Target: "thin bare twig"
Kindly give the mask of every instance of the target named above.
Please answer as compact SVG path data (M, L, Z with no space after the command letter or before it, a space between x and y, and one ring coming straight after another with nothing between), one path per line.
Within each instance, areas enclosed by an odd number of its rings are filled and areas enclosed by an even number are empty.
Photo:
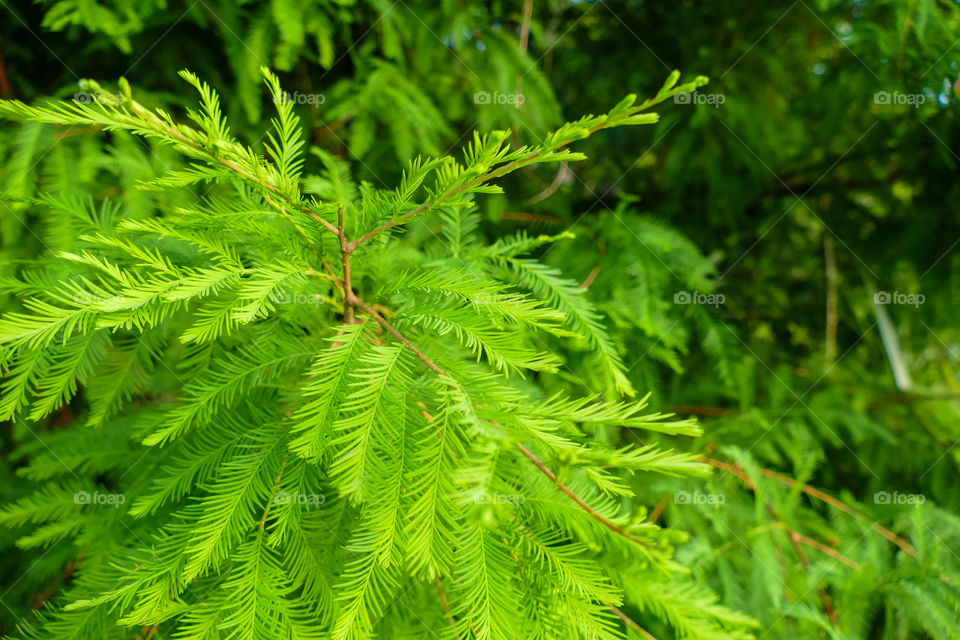
M337 229L342 258L343 278L343 295L345 307L345 322L351 325L354 321L354 308L357 299L353 291L351 281L350 258L350 251L347 247L346 236L343 217L344 209L342 203L338 210L338 220Z
M641 627L634 621L621 611L621 610L614 606L609 606L610 610L622 620L626 625L634 630L647 640L657 640L654 636Z
M457 630L455 621L453 617L444 591L440 581L439 576L435 576L434 580L441 602L443 608L446 613L452 629L455 638L459 640L459 636Z
M432 370L439 375L447 375L437 365L418 349L387 321L382 315L369 305L355 296L352 296L352 304L358 307L370 316L414 354Z
M562 162L554 179L550 184L543 188L541 192L523 201L523 203L528 205L537 203L547 198L557 191L558 188L567 181L571 173L567 163Z
M799 487L803 492L836 508L862 521L870 523L871 528L888 540L899 547L914 558L918 557L914 548L906 541L876 522L872 522L865 516L844 503L818 489L806 484L801 485L794 479L769 469L758 467L758 471L764 476L769 477L792 487ZM754 483L742 470L738 465L733 465L707 457L702 457L700 460L731 473L743 480L751 490L755 489Z
M525 456L564 493L580 506L585 511L593 518L615 533L628 540L641 546L649 547L649 544L632 536L621 528L597 512L558 479L554 473L549 470L539 458L520 443L515 444Z

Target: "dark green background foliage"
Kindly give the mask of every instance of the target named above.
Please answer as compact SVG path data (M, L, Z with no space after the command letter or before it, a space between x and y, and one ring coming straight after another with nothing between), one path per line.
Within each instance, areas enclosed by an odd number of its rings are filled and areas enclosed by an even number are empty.
M602 129L571 147L587 159L532 164L497 180L504 193L481 194L467 206L431 211L358 260L357 288L416 328L434 305L411 274L423 269L434 293L456 291L496 306L499 293L474 268L565 312L576 334L605 328L611 342L572 339L562 331L523 332L522 368L545 370L500 387L471 389L513 407L511 395L619 398L609 364L618 358L632 387L647 393L652 410L699 417L703 434L691 439L631 429L574 420L564 426L607 453L648 444L688 451L714 467L711 475L688 478L685 457L671 476L612 469L568 450L550 457L547 465L633 526L657 549L640 567L616 570L616 558L638 552L611 538L517 453L504 453L530 502L467 510L476 536L534 565L496 565L500 599L521 589L557 606L525 613L541 637L960 639L960 330L960 219L958 215L960 4L950 1L655 2L324 0L310 2L0 1L1 97L41 105L47 97L91 102L91 77L113 92L125 76L138 103L184 122L198 95L176 72L186 68L217 91L232 137L266 155L275 107L260 67L273 68L303 127L305 162L300 190L327 203L346 202L351 238L367 230L364 203L398 186L412 158L457 155L477 131L505 130L507 148L541 145L547 132L589 113L606 113L629 92L652 98L673 68L710 77L710 84L658 104L656 125ZM252 465L310 458L303 437L286 444L270 411L296 401L297 381L324 391L313 359L333 343L345 310L333 301L250 311L250 324L199 349L181 343L177 319L144 319L150 331L115 333L100 358L65 401L78 372L46 370L47 385L23 384L8 334L1 345L3 427L0 628L14 637L271 637L254 616L245 636L243 613L203 635L173 620L117 626L131 602L62 611L64 606L129 587L131 558L167 557L160 530L176 539L175 512L203 533L204 503L190 500L224 488L214 480ZM217 172L182 188L143 190L142 183L190 166L176 147L91 123L44 124L29 120L0 127L0 305L4 314L22 312L24 298L86 273L96 256L115 258L124 248L103 238L151 236L146 246L180 267L223 249L215 235L184 244L148 225L200 207L219 221L239 219L236 211L269 211L257 190ZM269 538L238 536L202 586L246 594L243 570L256 559L270 598L324 603L304 637L346 637L341 618L352 584L339 571L364 552L317 532L364 530L350 490L304 466L297 487L324 486L335 498L294 525L266 526ZM377 637L497 637L510 623L474 624L480 599L469 574L419 559L402 598L388 584L376 585L390 604L370 625ZM242 269L279 268L284 255L316 258L288 223L251 221L219 229ZM224 417L204 435L155 448L140 443L171 420L164 412L203 395L204 385L229 379L232 364L273 359L281 370L260 372L182 423ZM492 523L534 508L540 499L574 531L555 531L542 519L543 547L575 558L563 587L580 584L582 601L560 600L552 565L519 538L491 536ZM165 467L164 447L188 456L261 422L274 426L204 462L210 472L151 506L144 488ZM421 376L422 363L381 332L382 346L363 365L373 370L396 357L396 384L454 404ZM62 504L79 487L132 495L119 510ZM318 549L328 585L306 579L305 559L284 556L285 547ZM498 370L494 347L476 365L449 355L470 379ZM517 440L506 426L478 455L481 462ZM201 620L204 607L227 606L216 590L210 599L176 600ZM537 351L562 359L555 371L528 355ZM19 632L45 606L52 622ZM451 604L450 621L432 579L438 574ZM233 399L255 391L265 399L237 408ZM296 295L329 294L304 279ZM339 259L329 235L319 249L329 260ZM557 328L530 308L525 322ZM608 611L614 589L626 622ZM292 546L291 531L311 542ZM436 344L445 329L433 318ZM320 213L336 225L336 208Z

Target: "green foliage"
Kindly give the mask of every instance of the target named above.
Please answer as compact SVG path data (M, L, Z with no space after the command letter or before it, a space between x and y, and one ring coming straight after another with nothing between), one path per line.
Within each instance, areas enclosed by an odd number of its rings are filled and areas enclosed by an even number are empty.
M73 463L58 468L43 456L22 468L26 476L60 481L9 505L0 517L6 525L36 527L19 544L46 547L67 536L83 560L60 605L20 628L24 637L124 637L125 629L148 628L179 638L368 638L429 632L446 637L621 637L626 574L683 586L671 559L671 535L631 509L629 479L640 472L682 477L703 475L707 468L694 456L658 447L610 447L601 431L616 426L691 437L701 433L695 423L644 411L647 400L614 401L616 391L633 393L619 355L595 306L560 271L523 255L528 241L521 236L488 246L466 220L479 194L500 192L495 180L531 164L576 160L566 145L612 126L657 120L643 110L705 81L676 85L676 73L654 98L636 105L632 95L609 113L566 124L535 147L509 148L505 131L474 137L461 163L450 156L412 161L398 190L348 187L350 178L327 160L327 184L355 197L333 201L303 195L304 147L297 121L273 73L262 71L278 110L263 156L232 139L215 92L190 73L180 74L201 93L194 128L137 102L124 81L115 95L88 81L92 102L0 103L3 116L64 126L90 125L134 134L175 149L195 163L192 169L149 182L150 189L184 189L206 180L214 190L194 204L156 218L126 219L77 200L35 199L35 205L66 208L89 228L70 251L50 254L8 284L24 307L0 318L3 365L10 373L3 395L4 417L37 422L84 390L89 399L57 448ZM540 339L576 342L596 356L609 398L548 394L540 379L564 364ZM692 638L716 628L747 629L752 621L717 606L692 621L675 620ZM410 223L433 218L449 228L417 252L395 251ZM388 612L429 594L434 606L400 619ZM98 431L124 446L104 457ZM456 238L455 253L444 252L445 238Z
M53 1L4 7L0 93L43 107L49 95L108 112L133 96L122 80L116 94L76 83L78 77L130 78L145 114L163 107L195 146L86 125L21 123L0 127L0 312L38 318L37 349L3 347L1 495L11 528L1 528L0 628L8 631L48 600L46 637L164 637L175 624L184 637L237 637L261 626L271 636L347 633L369 622L380 637L471 637L470 599L482 605L483 631L510 628L516 637L739 637L752 617L762 638L955 638L957 629L958 379L956 166L959 10L954 3L826 0L805 3L484 1L166 3ZM474 179L469 166L545 143L542 132L621 98L627 87L652 96L670 67L697 68L716 80L691 96L675 96L656 126L607 128L575 143L585 158L533 163L495 178L506 194L444 193ZM350 240L428 206L356 247L351 262L353 293L422 353L420 358L368 311L343 302L338 204ZM519 441L596 513L662 550L668 566L585 513L515 446ZM490 136L455 161L441 159L474 131L510 130L500 146ZM209 520L189 506L250 481L234 506L219 501ZM209 529L252 521L242 542L210 543ZM76 505L79 491L123 492L124 505ZM183 592L177 578L194 555L210 564ZM873 303L883 291L925 295L917 306ZM684 420L646 418L669 412L702 415L704 434ZM172 69L190 66L201 107ZM215 160L233 153L257 183ZM204 549L181 527L204 521ZM362 387L367 410L342 413ZM624 393L653 391L646 410ZM262 91L262 65L282 74ZM373 370L379 396L357 376ZM169 615L157 628L128 624ZM302 621L302 597L319 604ZM498 582L458 582L464 572ZM339 464L347 478L318 475ZM61 612L72 601L96 606ZM257 598L254 575L269 584ZM394 381L412 394L396 400Z

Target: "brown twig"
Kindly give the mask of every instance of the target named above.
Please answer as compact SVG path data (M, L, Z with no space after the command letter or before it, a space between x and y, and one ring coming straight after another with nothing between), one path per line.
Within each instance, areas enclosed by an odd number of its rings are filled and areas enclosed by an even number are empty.
M532 15L533 0L525 0L523 8L522 22L521 22L519 38L519 46L522 52L526 52L528 47L528 42L530 30L530 26Z
M561 185L568 181L568 177L570 174L570 170L566 162L562 162L555 177L551 183L543 188L541 192L524 200L523 203L527 205L538 203L547 198L557 191Z
M595 266L586 279L579 285L578 289L587 289L594 281L598 275L600 271L600 265Z
M12 87L8 79L2 55L0 53L0 95L6 95L12 93Z
M805 484L801 485L794 479L769 469L758 467L758 471L763 475L776 480L793 488L798 487L805 493L862 521L870 523L871 528L888 540L899 547L914 558L918 557L914 548L907 542L892 532L876 522L870 522L868 518L846 504L816 488ZM707 457L702 457L700 460L733 474L745 482L750 489L754 490L755 486L738 465L733 465Z
M444 591L440 581L439 576L435 576L434 581L444 610L447 615L449 621L455 638L459 639L455 621L453 617Z
M585 511L593 518L618 535L640 546L649 547L649 544L641 540L635 538L618 526L597 512L585 502L556 477L544 464L539 458L520 443L515 444L525 456L564 493L580 506Z
M654 636L641 627L634 621L621 611L621 610L614 606L609 606L610 610L622 620L626 625L634 630L647 640L657 640Z
M520 443L515 443L521 452L537 466L556 486L573 500L593 518L622 537L641 546L649 547L648 543L631 536L625 531L598 513L557 478L536 456ZM414 354L426 365L438 375L446 376L447 374L406 338L381 315L368 304L353 295L353 304L370 316Z
M791 530L788 530L788 536L795 551L805 571L809 573L810 567L810 563L802 549L799 543L804 540L804 537ZM826 615L833 626L837 626L837 615L829 597L825 590L822 586L817 585L817 592ZM813 541L806 539L808 543Z
M833 548L818 541L805 536L793 530L787 530L792 541L796 543L800 543L815 549L829 556L855 570L859 570L863 567L859 563L847 557Z
M327 132L335 137L339 140L339 139L334 132L352 119L354 114L348 113L329 124L320 122L314 129L314 141L318 142L327 137Z
M628 616L616 607L602 600L597 600L602 604L607 607L630 627L648 638L656 639ZM542 549L545 554L550 554L549 548L542 543L521 523L515 523L521 534L526 537ZM519 559L514 556L519 566ZM515 522L515 517L510 519Z
M347 247L346 234L344 228L344 221L343 216L344 208L342 203L338 210L338 220L337 229L340 245L342 258L343 278L343 295L345 307L345 320L348 325L354 323L354 310L356 298L353 291L351 281L350 258L351 251Z
M145 626L141 629L141 633L143 633L142 640L151 640L155 635L159 625L155 624L148 628ZM138 635L138 640L142 637Z
M779 513L767 501L766 508L770 514L778 520L783 529L787 532L789 540L803 567L805 572L809 573L811 565L806 555L800 545L802 543L810 545L821 550L826 549L834 553L832 549L800 534L792 530L783 520ZM826 615L835 627L837 623L837 614L826 591L818 584L817 591ZM774 542L774 546L779 550L779 546ZM771 537L773 537L772 528L771 529ZM858 570L859 565L855 565Z
M656 521L662 513L666 507L673 494L667 494L661 499L655 507L653 512L649 515L649 521L652 523Z
M504 212L501 217L505 220L512 220L536 222L540 222L559 226L563 226L567 224L563 219L555 216L522 212Z
M437 365L418 349L397 330L379 313L372 307L355 296L353 296L352 303L369 315L407 348L413 352L418 358L432 370L439 375L447 375Z
M309 70L307 66L305 58L300 57L298 61L298 69L302 83L307 95L313 95L313 90ZM318 118L318 109L315 101L309 101L310 127L311 132L315 129Z
M77 568L82 558L77 558L68 564L63 572L59 582L51 585L46 589L35 597L31 605L33 609L38 610L42 609L44 605L65 582L70 578Z

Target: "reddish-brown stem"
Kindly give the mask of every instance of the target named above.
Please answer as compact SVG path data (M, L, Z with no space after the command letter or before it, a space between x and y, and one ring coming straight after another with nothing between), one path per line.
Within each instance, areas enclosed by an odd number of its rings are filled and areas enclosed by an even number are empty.
M64 570L58 583L52 584L42 592L35 597L31 605L33 609L38 610L42 609L44 605L70 577L76 570L83 558L80 557L70 562Z
M0 95L4 95L12 93L12 87L8 79L2 55L0 55Z
M342 203L338 210L338 220L337 231L339 239L342 257L343 277L343 290L345 309L345 322L351 325L354 321L354 312L355 302L357 299L353 292L351 281L350 260L350 250L347 248L346 235L344 228L343 209Z
M563 226L568 223L562 219L556 216L541 214L536 214L524 212L514 212L504 212L501 216L502 219L507 220L538 222L559 226Z
M818 541L805 536L793 530L789 530L789 536L794 543L801 543L817 550L833 558L851 568L858 571L862 568L860 564L844 555L832 548Z
M447 375L437 365L418 349L388 322L382 315L369 305L353 295L352 303L369 315L407 348L413 352L418 358L432 370L439 375Z
M668 494L662 498L659 503L655 506L654 511L650 514L649 518L650 522L655 522L663 512L673 494Z
M864 522L869 522L868 518L837 499L809 485L800 485L796 480L774 471L763 468L757 468L761 474L783 483L791 487L799 487L803 492L836 508ZM873 522L869 524L872 529L913 557L918 557L915 549L907 542L878 523ZM703 456L700 460L733 474L745 482L751 490L755 489L754 484L737 465L731 465L721 461Z
M564 493L575 502L593 518L615 533L636 544L647 547L650 546L645 542L635 538L618 526L597 512L572 491L553 474L536 455L531 452L519 442L515 444L525 456Z
M587 289L594 281L598 275L600 271L600 266L598 265L594 267L588 276L579 286L580 289Z
M443 608L449 620L455 638L459 640L459 636L457 632L455 621L450 611L450 608L444 591L440 581L439 576L435 576L434 580L441 602Z
M800 545L802 543L810 545L821 550L825 548L832 552L832 550L811 539L805 537L789 528L783 520L778 512L767 502L766 509L771 515L776 518L786 531L791 544L803 567L805 572L809 572L811 565L806 555ZM817 590L826 615L834 626L838 623L836 613L826 592L822 587L818 585ZM775 544L779 556L779 547Z
M159 626L155 624L148 628L146 626L141 629L141 633L145 635L141 636L138 636L138 639L147 640L151 640L155 635Z
M533 0L525 0L520 29L519 45L522 52L526 52L528 47L528 43L532 13Z
M788 536L795 551L805 571L809 572L810 568L810 563L805 554L800 546L800 542L806 540L806 543L815 542L807 539L793 531L788 531ZM827 594L823 587L818 585L817 591L826 615L835 627L837 623L837 615Z
M635 538L597 512L556 477L536 456L520 443L515 443L521 452L537 466L556 486L596 520L612 531L632 542L641 546L650 547L648 543ZM353 295L352 303L370 316L414 354L432 370L439 375L445 376L447 374L409 341L380 314L368 304Z
M646 638L656 639L620 610L616 607L601 600L599 602L610 609L616 615L626 624L635 630ZM516 525L518 529L523 535L542 548L549 554L549 550L540 543L537 540L522 523L517 522ZM513 554L519 566L521 561ZM515 522L515 517L510 519Z
M629 627L633 629L647 640L657 640L654 636L641 627L634 621L621 611L621 610L614 606L609 606L610 610L618 617Z
M549 185L543 185L541 192L523 201L523 204L529 205L538 203L549 197L558 190L561 185L565 182L567 177L571 172L566 162L562 162L554 179Z

